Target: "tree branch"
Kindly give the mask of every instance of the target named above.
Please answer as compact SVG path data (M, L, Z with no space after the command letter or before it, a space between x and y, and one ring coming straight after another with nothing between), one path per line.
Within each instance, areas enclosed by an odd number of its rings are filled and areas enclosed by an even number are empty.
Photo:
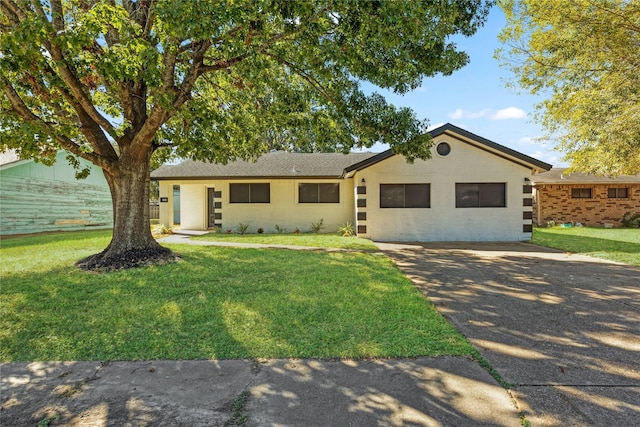
M279 56L269 52L264 52L265 55L288 67L298 75L304 79L313 89L317 91L331 103L335 104L334 99L326 90L319 81L291 62Z
M17 23L25 19L25 15L22 11L19 6L12 1L8 0L0 0L0 10L2 10L11 23Z
M91 162L104 169L109 169L113 168L115 164L113 160L107 158L95 152L85 152L81 147L66 136L57 134L54 130L53 127L32 112L24 102L20 96L4 77L2 79L2 90L10 101L13 111L25 121L34 123L46 130L48 134L53 136L58 143L65 149L70 152Z
M57 65L58 74L66 84L70 92L77 101L77 106L83 110L86 114L109 134L112 138L116 139L117 135L115 129L107 119L99 113L84 90L84 85L79 81L74 72L68 64L64 53L56 41L58 37L57 32L56 34L49 34L53 42L46 48ZM63 30L62 12L63 14L62 6L59 0L53 0L51 3L53 11L52 15L53 25L54 29L58 32Z

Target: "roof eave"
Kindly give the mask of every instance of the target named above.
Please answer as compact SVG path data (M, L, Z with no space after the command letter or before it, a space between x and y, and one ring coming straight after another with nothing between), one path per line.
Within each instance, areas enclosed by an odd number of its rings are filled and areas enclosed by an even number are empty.
M295 176L291 175L271 175L267 176L259 175L252 176L246 175L248 176L165 176L157 177L151 176L151 181L185 181L206 180L210 181L219 180L251 180L260 179L264 180L285 179L344 179L345 177L341 175L322 176L318 175L299 175Z

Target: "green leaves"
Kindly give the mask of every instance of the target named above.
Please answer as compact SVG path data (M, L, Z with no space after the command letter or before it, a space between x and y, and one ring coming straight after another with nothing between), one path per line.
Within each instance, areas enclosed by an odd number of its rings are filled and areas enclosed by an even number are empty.
M345 151L384 142L409 159L429 157L427 120L419 120L411 110L393 107L377 94L365 94L359 87L362 80L403 93L419 86L423 78L440 73L447 75L466 64L468 57L446 39L453 34L471 35L485 20L490 2L462 0L434 4L426 1L296 1L272 0L119 2L66 0L54 0L40 4L8 1L1 9L0 57L2 146L19 147L25 156L38 156L59 145L104 167L116 167L113 156L142 152L169 145L178 156L222 162L238 157L253 158L273 148L306 151Z
M499 3L507 15L507 25L499 37L507 47L496 54L513 71L517 84L535 94L543 94L547 98L539 104L537 118L557 141L557 148L567 153L566 157L575 169L602 175L635 174L640 172L640 76L638 72L640 29L640 3L609 0L512 0Z

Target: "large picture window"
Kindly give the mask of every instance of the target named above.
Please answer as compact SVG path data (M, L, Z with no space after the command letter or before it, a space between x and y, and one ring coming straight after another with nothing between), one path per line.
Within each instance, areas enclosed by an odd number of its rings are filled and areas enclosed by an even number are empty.
M240 183L238 184L230 184L230 203L270 203L270 183Z
M506 207L506 183L456 183L455 187L456 195L456 208L491 207Z
M340 196L339 183L299 183L299 203L340 203Z
M380 208L430 208L430 184L380 184Z

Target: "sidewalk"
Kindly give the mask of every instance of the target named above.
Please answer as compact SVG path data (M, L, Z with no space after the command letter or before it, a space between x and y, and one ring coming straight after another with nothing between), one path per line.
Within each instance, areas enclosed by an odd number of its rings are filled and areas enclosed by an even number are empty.
M340 250L333 248L323 248L306 246L290 245L285 245L271 244L267 245L263 244L223 241L192 240L191 237L208 233L202 232L199 234L194 234L199 232L187 231L183 232L177 232L166 237L157 239L158 243L175 244L186 244L202 246L220 246L229 247L252 248L274 248L300 250Z
M520 420L514 402L507 391L473 360L441 356L440 358L360 361L277 360L167 361L114 362L103 364L99 362L50 362L0 364L2 405L0 426L34 426L47 418L52 426L223 426L227 425L270 426L519 426Z

